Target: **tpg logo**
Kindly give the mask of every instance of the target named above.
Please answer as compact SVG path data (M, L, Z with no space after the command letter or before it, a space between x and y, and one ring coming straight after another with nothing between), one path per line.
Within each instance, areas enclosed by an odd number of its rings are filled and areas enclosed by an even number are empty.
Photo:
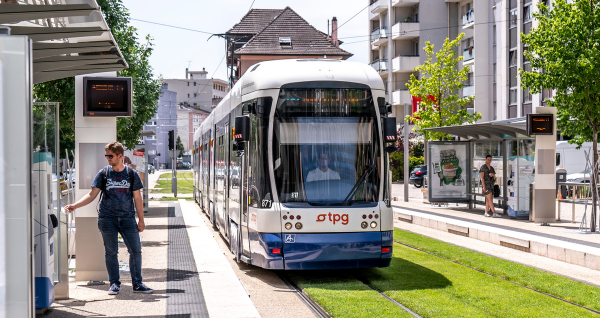
M343 226L348 224L348 214L341 214L343 215L337 214L332 214L331 212L328 214L319 214L316 221L318 222L322 222L326 220L326 219L328 215L329 221L333 222L334 226L337 222L342 221Z

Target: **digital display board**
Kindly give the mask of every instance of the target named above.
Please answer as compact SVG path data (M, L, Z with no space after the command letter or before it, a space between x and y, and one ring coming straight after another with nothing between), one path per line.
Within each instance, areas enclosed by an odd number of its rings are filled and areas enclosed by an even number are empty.
M83 93L84 105L83 116L104 117L130 117L132 114L132 79L129 77L111 77L107 78L101 77L84 77L83 81L84 95Z
M527 114L527 133L529 136L536 135L554 135L553 127L554 129L554 119L553 114Z

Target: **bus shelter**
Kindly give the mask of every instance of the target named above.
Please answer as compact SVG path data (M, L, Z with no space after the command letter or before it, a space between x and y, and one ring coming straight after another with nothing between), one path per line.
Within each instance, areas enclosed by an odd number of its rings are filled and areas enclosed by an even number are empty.
M428 198L430 203L469 203L469 208L473 208L476 204L485 204L481 180L479 171L487 155L492 155L492 165L496 171L497 179L496 183L500 188L500 196L493 198L497 207L503 209L505 214L518 218L530 218L531 196L530 189L535 180L535 153L536 141L535 137L528 136L526 130L526 117L512 119L456 126L430 128L425 130L445 133L458 137L455 141L436 141L428 142L427 157L429 171L428 176Z

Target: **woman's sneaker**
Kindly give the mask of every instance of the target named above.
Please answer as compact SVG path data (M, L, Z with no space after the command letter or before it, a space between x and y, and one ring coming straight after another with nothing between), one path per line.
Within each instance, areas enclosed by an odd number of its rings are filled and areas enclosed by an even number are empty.
M153 290L143 284L143 283L133 284L133 292L136 293L144 293L148 294L153 293Z
M490 217L490 214L486 212L484 215L486 217Z
M116 295L118 294L120 290L120 286L116 283L113 283L110 287L108 293L110 295Z
M492 217L495 218L501 218L503 217L499 214L493 214Z

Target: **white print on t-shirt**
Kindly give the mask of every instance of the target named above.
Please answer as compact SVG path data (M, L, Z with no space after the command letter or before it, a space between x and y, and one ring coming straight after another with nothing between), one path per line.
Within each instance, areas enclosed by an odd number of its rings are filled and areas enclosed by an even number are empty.
M127 188L127 190L130 186L128 180L123 180L119 182L117 181L111 181L113 180L109 178L108 180L107 178L107 183L106 190L109 190L115 188Z

